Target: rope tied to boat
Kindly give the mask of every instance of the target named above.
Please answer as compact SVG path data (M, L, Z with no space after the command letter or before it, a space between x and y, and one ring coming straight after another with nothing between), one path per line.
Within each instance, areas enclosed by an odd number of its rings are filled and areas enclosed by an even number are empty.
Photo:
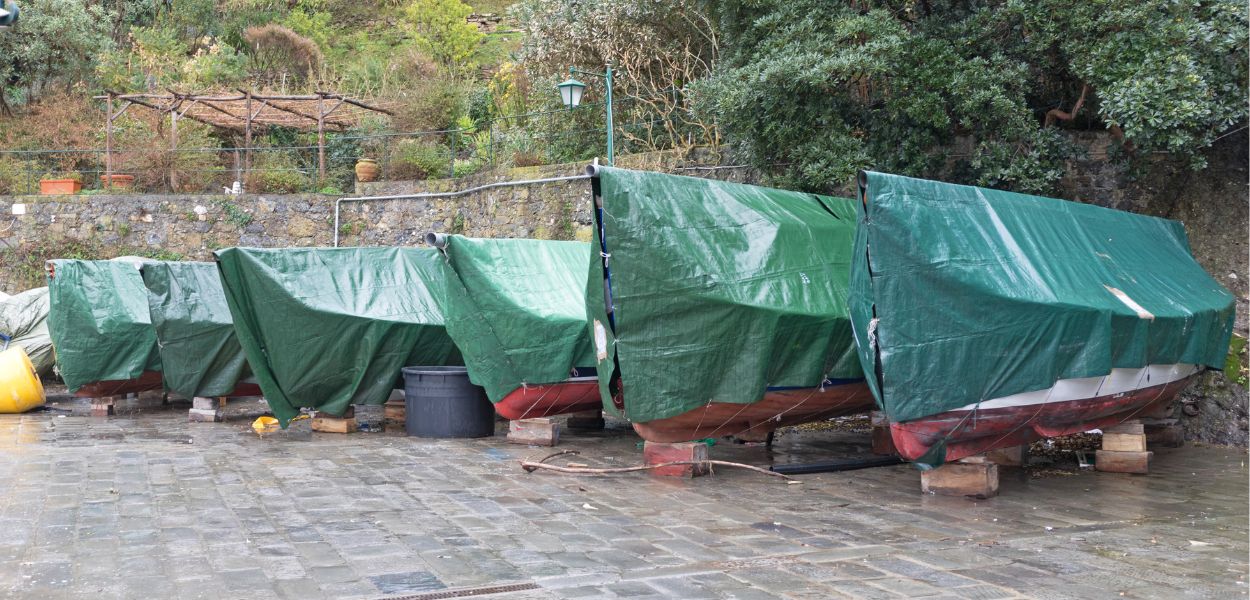
M624 467L597 468L585 466L563 466L546 463L546 461L559 456L581 454L576 450L563 450L544 457L537 461L521 460L520 465L524 471L531 473L540 469L549 470L561 473L580 475L603 475L643 471L672 466L706 466L710 473L714 474L712 467L717 466L740 468L783 479L788 483L801 483L793 478L783 474L751 465L726 461L708 459L702 460L673 461L648 465L640 465Z

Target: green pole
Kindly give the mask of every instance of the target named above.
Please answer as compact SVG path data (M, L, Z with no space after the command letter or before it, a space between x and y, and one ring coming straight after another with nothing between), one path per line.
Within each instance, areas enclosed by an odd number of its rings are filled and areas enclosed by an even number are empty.
M613 166L614 151L613 138L613 130L612 87L612 69L609 63L606 68L606 115L607 137L607 162L608 166Z
M608 166L613 166L614 150L614 131L612 105L612 84L613 72L610 64L606 66L606 73L599 73L583 71L578 71L575 66L569 68L571 78L579 73L592 76L603 77L606 85L605 104L607 144L606 162ZM568 107L572 110L572 104Z

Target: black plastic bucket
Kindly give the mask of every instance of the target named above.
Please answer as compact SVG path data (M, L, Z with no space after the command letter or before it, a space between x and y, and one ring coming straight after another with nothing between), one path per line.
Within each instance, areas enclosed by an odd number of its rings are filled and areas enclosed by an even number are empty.
M407 435L412 436L438 438L470 438L493 436L495 427L495 411L483 388L470 383L465 367L451 366L436 366L432 367L403 367L406 412L405 416Z

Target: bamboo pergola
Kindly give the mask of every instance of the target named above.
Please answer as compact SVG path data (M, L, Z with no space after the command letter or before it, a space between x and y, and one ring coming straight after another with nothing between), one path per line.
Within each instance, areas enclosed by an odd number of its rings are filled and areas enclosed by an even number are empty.
M244 169L250 171L252 138L254 131L271 126L287 127L303 131L316 131L318 135L318 178L325 177L325 133L328 128L333 131L344 131L359 124L368 113L394 114L389 110L370 105L358 100L330 92L319 92L307 95L276 95L240 90L235 94L184 94L173 92L162 94L144 93L122 94L110 91L95 98L107 101L105 175L112 177L113 123L135 104L170 116L170 150L177 150L177 123L185 117L214 127L244 132Z

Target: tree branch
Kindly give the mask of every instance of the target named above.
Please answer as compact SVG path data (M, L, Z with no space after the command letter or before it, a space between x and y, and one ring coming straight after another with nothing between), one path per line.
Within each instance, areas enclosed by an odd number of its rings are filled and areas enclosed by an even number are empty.
M1080 96L1069 113L1057 108L1047 111L1043 127L1050 127L1057 121L1071 121L1077 114L1085 102L1089 88L1088 84L1084 84Z

